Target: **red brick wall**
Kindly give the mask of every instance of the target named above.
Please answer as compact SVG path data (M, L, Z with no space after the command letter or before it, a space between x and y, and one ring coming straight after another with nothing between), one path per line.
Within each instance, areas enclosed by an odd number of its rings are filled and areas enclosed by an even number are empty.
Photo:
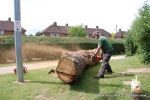
M60 33L59 36L60 37L65 37L65 34L64 33Z
M4 34L5 36L10 35L14 35L14 32L12 31L5 31ZM25 35L25 33L22 33L22 35Z
M65 37L66 36L65 33L61 33L60 32L59 37ZM45 37L46 36L51 36L50 33L43 33Z

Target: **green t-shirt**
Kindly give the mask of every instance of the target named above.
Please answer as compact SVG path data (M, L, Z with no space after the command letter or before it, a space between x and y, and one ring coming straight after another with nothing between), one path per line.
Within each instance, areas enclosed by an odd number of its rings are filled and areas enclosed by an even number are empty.
M113 48L112 46L106 38L107 37L101 36L100 37L98 41L98 46L101 47L101 48L104 53L108 52L112 52Z

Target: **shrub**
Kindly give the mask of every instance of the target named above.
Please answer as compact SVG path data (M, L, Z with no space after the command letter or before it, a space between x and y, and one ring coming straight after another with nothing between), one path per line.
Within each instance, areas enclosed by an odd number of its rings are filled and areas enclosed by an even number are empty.
M136 46L134 45L133 40L131 36L128 36L125 41L124 46L125 44L125 48L126 56L133 56L134 53L135 55L136 50Z
M14 37L12 36L0 36L0 49L9 48L13 47L14 45Z
M140 56L142 62L144 62L144 64L149 64L150 62L150 52L147 52L143 51L142 56Z
M145 63L150 63L150 54L149 56L150 48L150 41L149 43L150 39L150 7L146 2L143 7L140 9L137 17L134 21L131 27L131 31L133 40L136 45L137 46L139 51L138 51L142 57L140 58L142 58L142 62Z
M116 39L118 40L111 40L110 43L112 44L113 50L113 54L112 52L113 55L118 54L123 54L125 52L125 48L124 45L123 40Z

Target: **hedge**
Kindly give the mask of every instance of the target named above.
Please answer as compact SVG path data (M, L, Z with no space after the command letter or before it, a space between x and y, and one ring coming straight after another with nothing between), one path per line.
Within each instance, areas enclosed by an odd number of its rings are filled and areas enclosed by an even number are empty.
M113 49L113 55L120 54L124 54L125 52L124 40L122 39L117 39L115 40L110 40L111 45L112 43Z
M53 37L37 36L23 36L22 39L23 43L35 43L39 44L56 45L61 46L67 49L74 48L72 47L77 46L81 48L82 49L93 49L97 47L97 43L98 41L97 39L89 38L73 37ZM0 36L0 49L5 48L15 47L14 46L14 37L12 36ZM112 45L114 49L113 52L113 54L121 54L125 52L125 49L123 40L110 40L110 42Z

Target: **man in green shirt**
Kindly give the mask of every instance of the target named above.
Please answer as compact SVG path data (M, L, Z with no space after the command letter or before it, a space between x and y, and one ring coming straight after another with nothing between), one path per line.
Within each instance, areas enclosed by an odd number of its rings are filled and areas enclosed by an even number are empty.
M101 54L102 60L102 67L99 71L97 75L94 76L94 78L104 78L104 75L106 70L110 73L112 73L112 70L110 64L109 66L109 61L111 57L113 49L111 44L109 42L106 37L102 36L99 32L100 31L96 31L94 32L92 37L94 38L98 38L99 39L98 42L98 46L95 52L94 56L98 55L98 51L99 53L101 49L102 53L102 56Z

